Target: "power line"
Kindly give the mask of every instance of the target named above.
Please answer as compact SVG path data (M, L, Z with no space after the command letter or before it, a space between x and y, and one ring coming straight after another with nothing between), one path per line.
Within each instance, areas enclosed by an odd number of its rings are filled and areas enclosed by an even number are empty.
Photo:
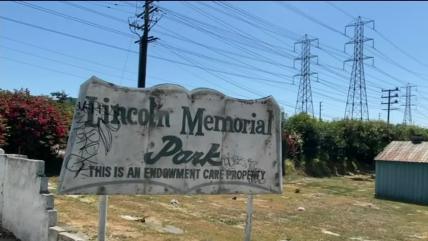
M294 13L295 12L296 12L304 17L309 19L314 22L319 24L335 32L339 32L336 30L331 28L333 27L329 26L324 26L327 24L324 24L318 20L310 16L309 16L302 11L297 9L296 7L291 7L295 9ZM398 64L394 61L382 53L377 50L375 51L377 51L384 56L387 57L387 60L398 66L403 69L414 74L417 74L419 78L422 74L416 73L413 71L409 70L401 65ZM328 3L333 6L340 11L350 17L352 16L344 11L344 10L339 8L332 3ZM416 61L414 57L409 55L410 54L404 53L409 57L415 60ZM372 28L372 29L381 35L378 31L374 29L374 24ZM380 36L389 42L391 41L387 39L383 36ZM404 50L400 49L400 51L404 52ZM399 47L395 45L396 49L397 48ZM390 43L394 45L392 42Z
M101 4L98 3L100 2L95 2L85 1L85 3L86 3L98 6L109 9L112 9L118 11L127 13L131 13L132 15L132 12L120 9L118 9L108 6ZM121 5L114 4L115 6L119 6L132 7L127 5L126 6L124 5ZM109 3L104 3L107 4Z
M47 31L53 32L59 34L74 38L85 41L93 43L120 50L137 54L139 54L135 51L107 44L101 42L95 41L89 39L83 38L73 35L72 35L57 31L48 29L41 27L25 23L15 20L10 19L2 16L0 16L0 18L2 18L6 20L11 20L11 21L37 28ZM201 69L207 69L211 71L236 76L252 79L256 79L258 80L270 82L270 80L257 78L250 76L241 75L225 71L207 68L203 68ZM191 67L200 69L202 68L200 66L185 63L164 58L158 56L148 55L150 57L165 61L172 62Z
M20 2L14 1L15 3L20 4L33 9L41 11L47 13L64 18L77 22L93 27L103 30L107 31L121 35L129 37L133 37L133 35L128 33L127 33L114 29L101 25L97 24L68 15L58 12L45 8L29 3L24 2Z
M189 25L191 25L190 23ZM169 10L168 9L168 11L169 11ZM328 52L327 51L327 53L328 53Z
M0 56L1 59L4 59L9 61L14 62L25 65L50 71L66 75L79 78L80 79L86 80L89 78L81 76L65 72L52 69L36 65L20 61L12 59L6 57ZM185 87L186 86L190 87L199 88L199 86L185 85L184 85L181 83L170 81L167 82L175 84L179 84ZM166 81L168 81L164 79L151 76L148 76L152 79L156 79L160 80L164 82ZM225 92L231 93L230 91L226 90L225 91ZM189 87L188 89L190 89Z
M128 51L126 55L126 57L124 65L121 76L121 80L119 85L122 85L122 81L125 73L126 68L128 63L129 55L130 52ZM132 45L133 40L131 37L129 45L128 50L130 50Z
M122 48L118 48L116 47L107 45L108 47L112 47L126 51L129 51L127 50ZM176 62L178 61L173 61L162 58L159 59L162 59L167 61ZM87 39L82 39L84 38L77 37L77 38L81 40L83 40L88 41ZM76 37L71 35L66 34L66 36L72 37ZM56 33L63 34L65 34L57 31L54 31ZM90 39L89 42L97 43L96 41L92 41ZM50 31L49 29L43 28L41 29L45 30ZM37 26L31 25L33 26L31 27L39 27ZM181 63L179 62L177 63L183 64L185 63ZM194 67L199 67L197 66L191 66ZM189 65L187 64L186 64L184 65ZM22 23L21 21L20 23ZM104 43L103 45L105 45ZM135 51L134 53L136 53ZM158 58L160 57L156 57Z
M338 10L352 19L355 19L355 17L345 11L333 3L328 1L324 1L327 3Z
M118 70L123 71L123 69L118 68L114 66L102 64L98 62L92 61L74 56L66 54L56 51L42 47L38 46L28 43L15 39L1 35L0 34L0 38L8 39L8 40L12 41L29 46L46 51L60 55L75 59L89 63L97 65L104 67L106 67L110 69L114 69ZM133 74L138 74L135 72L125 70L124 72L130 73Z
M63 55L68 57L75 58L76 57L60 53L56 51L48 50L50 49L43 48L30 44L20 41L18 41L19 43L28 45L34 47L42 49L48 51ZM188 64L187 64L175 61L168 60L164 58L160 58L160 59L172 62L173 63L177 63L186 65L190 65ZM1 36L4 38L11 40L16 40L7 37ZM96 63L95 62L84 60L82 61L84 61L92 63ZM59 61L49 59L52 61L59 62ZM106 66L101 64L101 66L110 67L112 66ZM322 95L329 98L331 98L332 97L328 96ZM208 69L208 70L215 71L217 70ZM81 68L78 66L72 66L74 67ZM192 66L197 68L200 66ZM129 51L135 53L137 52ZM38 57L42 57L40 56L35 56ZM83 60L79 58L78 58L77 59ZM321 95L323 94L318 93ZM67 63L62 63L65 64ZM341 100L336 100L339 101ZM30 55L32 55L31 53ZM42 58L44 58L43 56ZM120 70L119 68L118 70ZM133 73L132 71L131 73ZM333 97L332 99L334 99Z
M405 51L397 45L393 43L390 39L385 36L378 30L377 30L373 28L371 29L375 32L382 38L390 44L395 48L404 54L408 57L422 65L426 67L428 67L428 65L422 62L411 55L407 52ZM356 18L344 10L333 3L328 1L325 2L327 3L341 12L349 17L353 19L355 19Z
M334 87L336 87L335 91L336 90L339 90L337 88L335 85ZM278 51L276 54L280 54ZM257 41L255 40L250 40L253 41ZM340 93L342 92L340 91L339 91ZM217 4L216 2L215 4ZM128 3L127 5L129 5ZM235 40L234 39L234 41L235 41ZM320 64L320 66L321 66L321 65ZM330 86L330 88L331 88L331 87Z
M327 24L324 23L307 14L295 7L288 3L287 3L280 1L276 2L276 3L294 12L304 16L310 20L318 24L323 26L328 29L339 34L347 37L346 32L345 33L345 34L342 32L333 28Z
M5 57L4 59L5 59L23 64L28 65L35 67L44 69L60 73L65 74L72 76L81 78L85 78L85 77L67 73L39 66L31 64L26 63L19 61L11 59ZM52 61L63 64L68 65L75 67L80 68L87 70L89 70L90 69L80 67L78 66L67 64L56 60L50 59L43 57L31 54L30 55L37 57L47 59L51 61ZM28 54L30 54L22 51L20 51L20 52L23 53ZM72 57L74 56L67 55L65 56ZM280 101L277 102L284 103L286 102ZM224 89L223 87L219 85L220 88ZM21 41L20 41L21 43L25 44L27 44ZM32 45L34 47L38 47L33 45ZM240 94L235 93L235 94L240 95ZM50 50L44 49L48 51ZM59 54L62 54L60 53L56 52ZM131 81L133 80L127 79ZM224 90L228 91L227 90L227 89ZM13 50L15 49L10 49ZM118 77L117 75L116 77ZM153 78L152 76L151 78ZM3 47L4 49L4 46Z
M248 17L249 13L242 10L237 10L235 9L239 9L239 8L231 6L229 7L234 8L235 12L234 12L235 14L233 15L241 14L244 16L243 14L247 14L246 17L251 18L251 17L252 16ZM293 32L286 30L289 32L285 33L281 33L281 36L289 38L295 40L296 38L297 37L293 37L288 33ZM237 17L232 15L231 17L235 17L235 18L246 22L250 24L251 24L251 26L257 27L259 26L255 26L254 22L250 23ZM335 54L342 52L328 46L325 47L337 51ZM275 27L281 29L281 28L276 25L275 26ZM303 12L303 16L306 17L308 17L304 14ZM320 21L315 19L317 23ZM275 32L275 34L280 34L277 32ZM215 3L218 4L223 4L223 3ZM223 12L221 12L225 14L227 13ZM260 29L263 31L264 31L264 29ZM325 50L325 48L321 48L324 50ZM271 25L274 25L272 22ZM221 11L219 10L217 9L217 11ZM331 26L327 26L330 27L331 29ZM300 9L299 11L301 12ZM327 50L326 52L328 53ZM170 11L169 9L168 11ZM251 20L253 20L252 18ZM272 29L271 31L273 31Z
M173 50L181 52L181 53L190 54L197 57L205 59L210 60L210 62L214 61L220 63L225 64L225 66L234 69L236 69L231 67L236 66L242 68L247 68L258 72L259 68L250 68L245 66L234 64L234 63L216 59L211 57L195 53L195 52L190 51L181 49L182 48L171 47L170 45L166 45L161 43L160 45L168 48L172 48ZM289 78L290 76L283 75L270 72L266 72L268 73L279 77L283 79L285 78ZM329 70L323 66L322 65L318 66L324 68L341 77L346 79L348 78L343 75L337 74L336 72ZM328 88L336 89L342 85L333 84ZM277 81L265 80L274 83L285 83L282 81ZM320 78L318 79L321 81L325 81L324 82L328 83L330 82L324 79ZM207 48L211 50L211 48L207 46ZM377 99L377 97L373 97L373 99ZM245 57L247 56L243 56L239 55L241 57ZM258 61L263 61L261 60L260 60L254 59ZM229 54L233 54L235 53L231 53ZM317 65L314 66L317 67ZM267 71L262 71L265 72ZM346 88L348 87L343 87Z
M102 14L98 12L97 14L101 14L102 16ZM326 46L329 48L332 48L330 47ZM84 9L87 10L89 9ZM116 20L118 19L113 19ZM168 11L170 11L169 9ZM108 17L107 15L106 17ZM112 18L114 18L113 16ZM132 5L132 4L131 3L131 5ZM327 51L327 53L328 53L328 52Z
M271 63L277 65L279 64L276 63ZM179 39L182 40L184 39ZM176 34L175 32L174 34ZM380 88L379 86L378 88ZM173 35L173 37L174 37L174 36ZM205 47L206 47L206 46L205 45ZM321 66L321 65L320 64L320 66ZM316 65L316 67L317 67L317 66ZM375 77L374 76L374 78L375 78Z
M56 15L68 18L69 19L76 21L76 18L73 18L67 17L67 15L64 16L64 14L60 15L57 13L53 11L49 10L33 5L31 6L29 6L37 9L39 9L37 10L44 9L45 12L54 13L56 13ZM90 23L86 21L86 22L84 21L83 23L96 27L100 28L101 25L95 25ZM110 31L115 32L115 31L111 29L106 29ZM123 34L123 33L116 31L117 32ZM81 22L83 21L78 21ZM106 30L105 28L104 30ZM144 57L144 54L143 55Z
M2 56L0 56L0 58L14 62L30 66L47 70L54 72L55 72L67 75L84 79L88 79L85 77L73 74L60 71L44 67L43 67L36 65L31 64L16 60L12 59Z
M77 4L71 2L61 1L59 2L73 7L78 8L85 11L102 16L108 18L112 20L118 21L124 23L128 23L128 22L120 18L103 13L92 9L81 6ZM133 7L135 7L134 5Z
M99 71L94 70L80 66L72 64L67 63L60 61L48 58L33 54L22 51L4 46L0 45L0 48L7 49L17 52L43 59L54 62L55 63L61 64L77 68L89 71L97 72L104 75L111 76L116 78L121 79L121 76L114 75ZM122 79L126 80L133 81L133 80L125 78Z

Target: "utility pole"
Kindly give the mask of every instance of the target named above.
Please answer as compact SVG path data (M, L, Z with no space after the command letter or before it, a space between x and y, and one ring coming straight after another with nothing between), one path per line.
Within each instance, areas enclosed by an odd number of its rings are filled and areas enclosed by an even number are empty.
M354 35L353 39L345 44L345 52L346 50L346 44L354 44L354 49L353 58L348 60L344 61L343 68L345 68L345 63L352 61L353 63L347 99L345 111L345 118L365 120L369 120L369 113L368 108L366 88L364 68L364 60L371 58L373 59L373 57L369 57L364 55L364 43L368 41L373 41L373 39L364 37L364 25L366 24L373 23L373 30L374 28L374 20L367 20L363 21L361 17L359 17L351 23L345 26L345 36L347 27L354 27Z
M156 14L161 12L158 7L153 4L159 1L150 1L146 0L144 3L142 12L135 15L136 20L132 21L128 20L129 24L130 30L139 37L139 40L135 41L135 43L139 43L139 56L138 79L138 88L145 88L146 84L146 75L148 47L148 44L156 41L158 38L149 35L151 28L161 19L162 15L158 18L154 19ZM139 24L140 20L138 19L144 20L142 25ZM140 7L137 5L137 12ZM138 34L142 30L142 35Z
M318 42L318 39L309 39L307 33L305 36L295 43L294 48L295 52L295 45L300 43L302 47L301 50L301 57L294 59L301 61L301 67L300 74L293 76L293 85L294 83L294 77L300 76L300 81L299 85L297 98L296 103L295 113L298 114L302 112L306 113L314 117L313 103L312 98L311 83L310 76L318 73L311 72L310 67L310 62L311 58L318 57L311 54L310 51L311 42L316 41ZM293 68L295 63L293 62Z
M323 119L321 118L322 114L321 116L322 110L322 101L320 101L319 104L319 121L320 121Z
M382 102L381 104L385 104L387 105L387 109L382 109L387 111L387 124L389 124L390 120L390 111L393 110L398 110L398 108L391 108L391 104L395 104L399 103L398 100L394 100L394 102L391 102L391 98L395 98L399 97L397 92L394 96L391 96L391 92L399 91L399 89L398 87L394 89L388 89L386 90L382 89L382 92L388 92L388 96L383 96L380 98L388 98L388 102L386 103Z
M381 113L378 113L378 119L380 122L381 118Z
M414 104L411 104L412 96L416 96L411 94L411 88L416 87L416 86L408 84L407 85L407 86L400 88L406 88L405 100L405 104L401 106L405 106L405 109L403 119L403 124L405 125L409 124L412 125L412 106L414 106Z

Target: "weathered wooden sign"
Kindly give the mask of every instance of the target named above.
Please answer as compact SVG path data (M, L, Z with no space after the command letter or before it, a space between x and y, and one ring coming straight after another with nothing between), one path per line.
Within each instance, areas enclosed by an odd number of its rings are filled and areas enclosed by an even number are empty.
M217 91L210 89L197 89L189 91L180 86L167 84L144 89L120 87L93 77L81 86L61 173L58 189L58 194L89 194L104 195L127 194L234 194L282 193L282 182L280 108L272 97L255 100L243 100L231 98Z

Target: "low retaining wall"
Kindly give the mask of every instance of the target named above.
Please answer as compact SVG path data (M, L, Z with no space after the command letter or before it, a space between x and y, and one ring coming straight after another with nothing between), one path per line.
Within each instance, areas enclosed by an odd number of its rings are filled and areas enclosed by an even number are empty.
M73 234L67 232L66 230L56 226L54 227L49 228L49 237L48 241L84 241L84 239L82 239Z
M23 155L6 154L0 148L0 214L1 226L14 234L19 239L23 241L84 241L82 239L57 226L57 212L54 208L54 194L49 193L48 186L48 178L44 173L44 161L38 160L32 160Z
M48 179L44 174L44 162L39 160L31 160L21 155L8 155L1 151L0 156L0 215L2 227L10 231L19 239L23 241L37 241L48 240L48 228L57 225L57 212L54 208L54 195L49 193L48 188Z

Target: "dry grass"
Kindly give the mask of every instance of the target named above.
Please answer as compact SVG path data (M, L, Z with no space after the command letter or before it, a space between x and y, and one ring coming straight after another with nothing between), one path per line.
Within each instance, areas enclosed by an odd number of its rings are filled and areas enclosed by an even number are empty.
M373 199L374 181L365 176L363 181L356 181L349 178L337 178L321 179L298 177L286 177L283 195L261 195L254 198L252 240L263 241L287 240L300 241L323 240L412 240L427 239L428 207ZM108 240L134 241L139 240L155 241L159 240L172 241L210 240L231 241L243 239L246 212L245 205L246 197L242 195L233 200L231 196L110 196L108 211ZM97 225L97 196L56 196L55 204L59 214L59 222L75 227L89 236L96 241ZM167 233L161 228L167 224L184 230L184 234L179 235ZM120 215L128 215L138 217L148 217L145 223L123 220ZM179 205L169 205L170 199L178 199ZM152 221L163 225L158 227L146 224ZM293 193L297 187L301 189L301 193ZM298 207L304 207L306 211L297 211ZM51 182L56 185L57 178L52 178Z

